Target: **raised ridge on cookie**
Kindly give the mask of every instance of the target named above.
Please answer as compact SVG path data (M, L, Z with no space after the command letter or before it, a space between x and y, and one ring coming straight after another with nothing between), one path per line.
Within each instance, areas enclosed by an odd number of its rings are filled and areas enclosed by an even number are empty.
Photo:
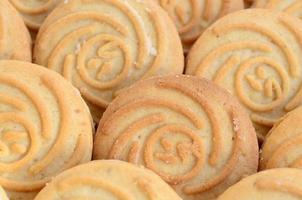
M258 147L256 134L250 120L244 110L232 96L212 83L197 77L182 75L157 77L141 81L124 91L110 104L100 122L94 142L94 159L118 159L145 166L155 172L175 189L180 196L187 200L208 200L216 197L231 185L247 175L256 173L258 165Z

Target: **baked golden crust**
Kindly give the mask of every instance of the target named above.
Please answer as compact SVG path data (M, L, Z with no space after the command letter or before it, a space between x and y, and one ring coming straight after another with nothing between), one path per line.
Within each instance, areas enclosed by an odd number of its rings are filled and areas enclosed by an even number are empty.
M243 0L156 0L168 13L178 28L183 44L184 48L187 53L191 46L206 28L207 28L215 21L219 18L227 14L244 8Z
M221 19L206 31L197 41L189 54L187 63L186 74L192 74L210 79L234 94L247 109L255 125L256 130L260 139L264 138L268 131L278 119L288 112L300 105L302 101L302 91L301 87L302 77L301 73L302 59L300 55L302 54L302 21L286 14L264 9L249 9L231 14Z
M177 75L178 76L157 77L142 81L124 91L110 104L101 120L94 142L94 159L121 159L139 165L143 165L157 173L177 191L179 195L185 199L208 199L215 198L229 186L246 175L256 173L258 164L258 146L255 132L247 115L236 101L230 95L206 80L191 76Z
M82 99L78 91L70 84L56 73L40 66L24 62L14 61L0 61L0 168L1 172L0 179L0 184L8 193L9 199L28 200L33 199L36 193L54 176L64 170L81 163L91 160L92 146L92 123L87 106Z
M95 120L98 122L104 110L112 100L121 90L139 80L153 75L176 74L182 73L184 65L183 62L183 54L180 40L177 31L172 22L167 15L159 6L154 3L146 1L142 1L118 0L114 1L108 0L93 0L89 1L71 0L69 2L56 8L47 19L41 28L37 38L35 49L35 62L43 65L60 73L77 87L89 105Z
M300 0L293 0L289 1L281 0L254 0L253 7L257 8L261 8L272 9L282 11L294 16L298 17L298 18L302 19L302 1Z
M22 19L19 15L17 11L13 8L7 0L1 0L0 3L0 59L13 59L18 60L31 61L32 58L31 53L31 39L28 31Z
M103 160L101 161L94 161L81 165L75 167L62 173L53 179L37 196L34 200L65 200L70 199L75 200L82 199L110 199L133 200L167 200L169 199L178 200L182 199L159 177L154 173L142 167L139 167L125 162L114 160Z
M302 168L302 147L301 149L302 141L302 126L301 122L302 118L302 107L298 107L300 108L295 109L287 114L281 119L276 123L266 138L262 148L260 163L261 170L273 168L290 167Z
M279 169L275 169L264 171L246 178L236 184L232 186L217 199L220 200L253 200L257 199L262 200L266 199L283 200L294 200L302 198L302 170L299 169L281 168Z
M27 1L21 0L9 0L12 5L17 9L22 16L26 24L29 28L37 31L40 27L44 20L53 9L60 3L66 1L64 0L42 0L44 1L38 0L25 0Z

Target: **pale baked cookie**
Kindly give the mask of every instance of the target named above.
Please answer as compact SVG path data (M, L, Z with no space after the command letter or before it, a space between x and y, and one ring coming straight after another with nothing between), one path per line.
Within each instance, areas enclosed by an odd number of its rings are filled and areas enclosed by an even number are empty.
M31 39L28 31L22 19L19 15L17 11L13 8L7 0L0 0L0 59L11 59L20 60L31 61L32 57L31 56Z
M275 200L298 200L302 199L302 170L298 169L280 168L282 169L276 169L264 171L248 177L242 180L236 184L232 186L221 195L217 200L266 200L270 199Z
M302 18L302 1L300 0L254 0L254 2L253 7L262 8L273 9L285 12L292 15L300 18L301 20Z
M302 115L302 107L300 107L290 112L285 116L277 123L275 124L273 128L269 133L263 145L260 162L261 169L277 168L286 167L293 167L302 168Z
M187 52L195 41L201 34L208 27L215 21L219 18L227 14L244 8L244 4L243 0L156 0L168 13L173 20L177 27L181 37L185 51ZM155 1L151 0L149 1Z
M167 184L154 173L146 169L125 162L114 160L104 160L102 161L93 161L73 168L62 173L52 180L37 196L34 200L64 200L71 199L69 200L82 199L96 199L113 200L117 199L122 200L182 200L168 184Z
M249 118L242 108L233 97L210 82L199 78L190 76L178 75L179 76L158 77L142 81L119 95L110 105L102 118L95 138L94 149L94 159L121 159L139 165L143 165L157 173L177 191L180 196L187 200L208 200L216 197L228 187L245 176L256 172L258 164L258 148L256 135Z
M139 80L153 75L176 74L182 73L184 65L183 62L183 54L180 40L173 23L168 16L159 6L152 2L129 0L92 0L88 1L76 0L71 0L55 9L42 26L37 38L35 49L35 59L36 63L41 64L60 73L77 87L89 105L96 122L98 122L104 110L116 95L124 88Z
M258 133L259 139L263 139L267 132L280 117L298 106L302 103L302 25L302 21L286 14L264 9L247 9L227 16L218 21L201 36L192 49L188 57L186 73L208 78L237 96L241 103L248 111Z
M48 15L59 3L64 2L64 0L9 0L13 6L17 9L22 16L26 24L29 28L37 31L41 25L44 20Z
M7 191L8 195L11 200L28 200L33 199L37 192L54 176L66 169L87 161L91 160L92 144L92 121L88 109L77 90L69 83L56 73L40 66L28 63L16 61L0 61L0 172L0 185Z
M5 192L1 186L0 187L0 199L3 200L9 200Z

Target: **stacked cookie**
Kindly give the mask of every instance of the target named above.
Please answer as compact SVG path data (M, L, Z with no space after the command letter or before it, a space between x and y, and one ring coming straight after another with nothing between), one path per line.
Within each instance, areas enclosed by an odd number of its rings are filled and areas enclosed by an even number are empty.
M0 5L0 199L23 200L66 199L181 200L275 199L280 200L301 198L302 158L301 140L302 100L302 22L300 18L300 1L184 0L57 0L41 1L1 0Z

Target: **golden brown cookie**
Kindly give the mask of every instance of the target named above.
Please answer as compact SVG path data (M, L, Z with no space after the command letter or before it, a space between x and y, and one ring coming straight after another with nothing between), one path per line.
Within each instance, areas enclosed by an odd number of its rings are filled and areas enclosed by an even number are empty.
M258 133L259 139L263 139L269 130L278 119L288 112L302 104L302 97L302 21L286 14L264 9L246 9L229 15L219 20L203 34L195 44L188 57L186 74L192 74L212 80L217 84L226 89L238 98L241 103L248 111Z
M302 199L302 170L298 169L280 168L282 169L276 169L264 171L248 177L244 179L236 184L232 186L221 195L217 200L266 200L270 199L275 200L297 200Z
M40 66L24 62L14 61L0 61L0 172L0 185L7 191L8 195L11 200L32 200L38 191L54 176L64 170L91 159L92 145L92 121L87 107L77 90L69 83L56 73Z
M293 167L302 168L302 115L302 106L289 113L276 123L266 138L265 143L263 144L260 162L261 169L265 169L287 167Z
M9 0L13 6L17 9L22 16L26 24L30 29L37 30L39 29L41 25L44 20L48 15L59 3L63 2L67 2L67 0Z
M19 15L17 11L13 8L7 0L0 0L0 59L11 59L18 60L31 61L32 57L31 56L31 39L28 31L22 19Z
M78 88L90 107L95 121L98 122L103 112L108 105L119 92L126 87L141 79L155 75L174 74L180 74L183 70L183 54L180 40L173 23L162 9L153 2L128 0L92 0L88 1L76 0L71 0L55 9L42 26L37 38L35 49L35 59L36 63L43 65L60 73L74 85Z
M300 18L301 20L302 18L302 1L300 0L254 0L253 8L254 7L259 8L263 8L279 10Z
M228 187L245 176L256 172L258 164L258 148L256 135L251 122L244 110L231 95L206 80L191 76L178 75L153 78L139 82L129 89L121 93L109 106L100 122L94 144L94 159L117 159L127 161L139 165L143 165L157 173L177 191L180 196L187 200L208 200L216 197Z
M5 192L1 186L0 187L0 199L3 200L9 200Z
M190 48L191 46L206 28L207 28L215 21L219 18L227 14L244 8L243 0L156 0L168 13L173 20L177 27L181 37L185 51L186 53Z
M125 200L181 200L171 187L167 184L154 173L142 167L138 167L128 163L115 160L104 160L100 161L93 161L73 168L62 173L53 179L37 196L34 200L64 200L93 199L116 200L114 199Z

